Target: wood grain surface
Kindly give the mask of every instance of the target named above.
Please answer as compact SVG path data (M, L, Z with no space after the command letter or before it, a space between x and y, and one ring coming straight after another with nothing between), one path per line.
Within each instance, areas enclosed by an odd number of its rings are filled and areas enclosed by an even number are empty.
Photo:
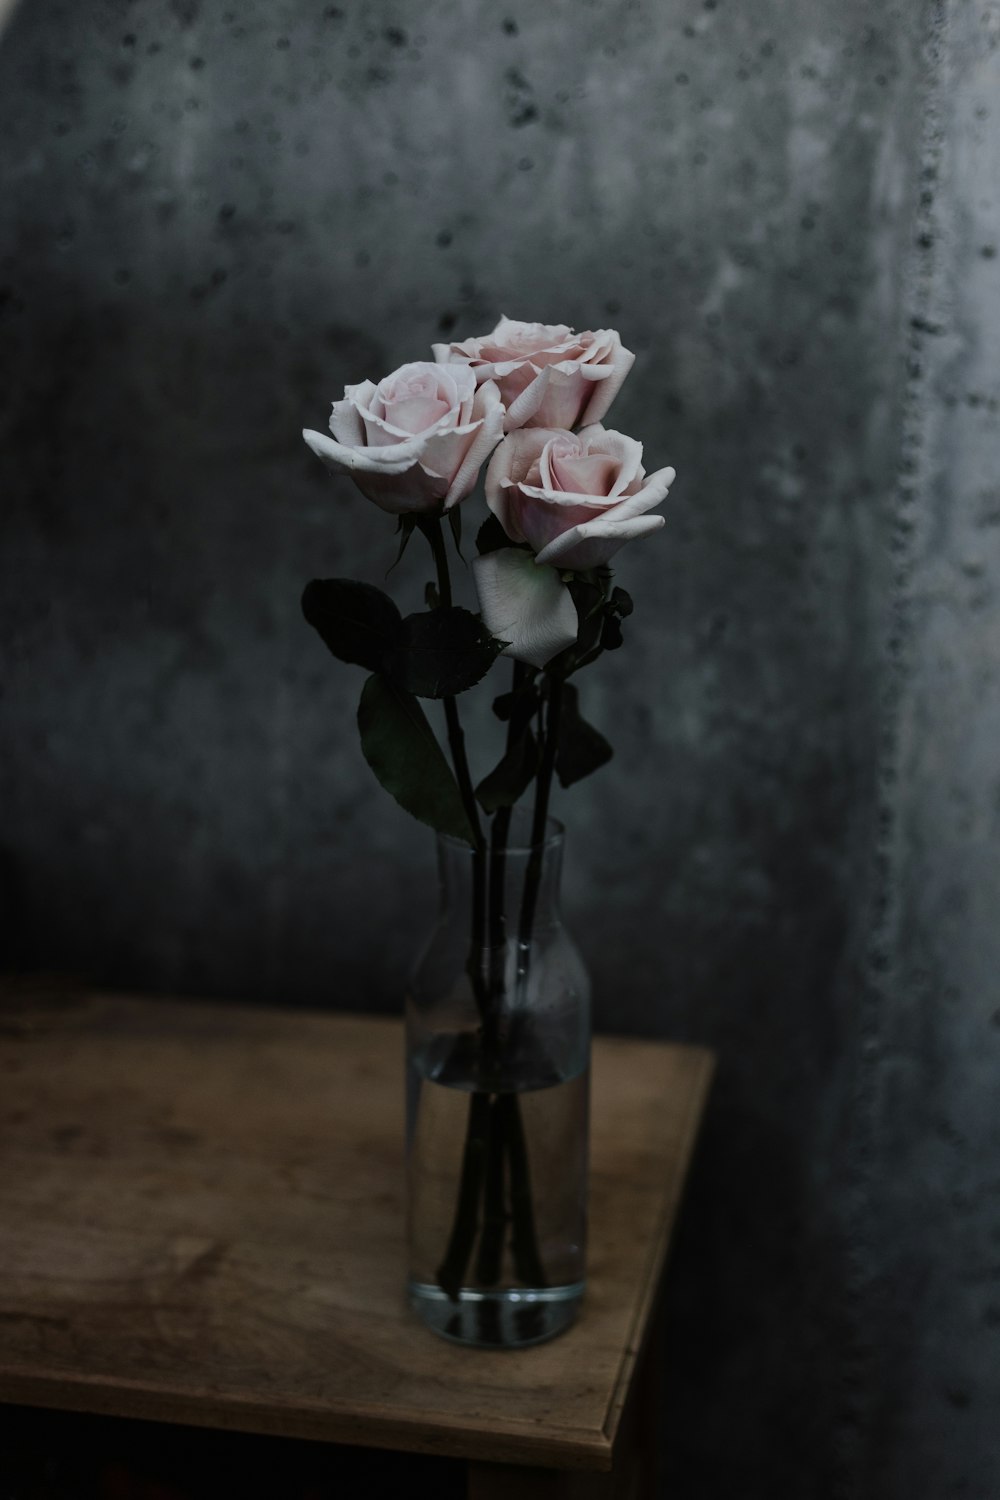
M441 1341L417 1323L405 1304L401 1023L389 1020L83 992L42 982L0 985L0 1400L526 1465L607 1470L612 1464L614 1440L656 1294L676 1207L711 1073L711 1055L701 1049L609 1038L594 1041L589 1289L578 1325L549 1344L518 1352L471 1351Z

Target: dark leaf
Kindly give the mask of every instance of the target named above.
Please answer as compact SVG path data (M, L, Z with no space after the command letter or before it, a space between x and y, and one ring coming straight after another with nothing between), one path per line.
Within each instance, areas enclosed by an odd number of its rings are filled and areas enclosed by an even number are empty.
M612 651L618 649L623 645L623 635L620 622L616 615L609 613L605 618L601 638L601 646L603 650Z
M461 504L455 504L447 513L450 527L456 550L460 558L465 561L461 550L462 528Z
M408 813L441 833L449 834L473 845L474 838L456 780L417 699L381 673L368 677L363 689L358 711L358 723L364 756L380 783Z
M400 516L397 527L397 532L400 538L397 554L386 574L386 578L399 563L405 551L416 525L416 517L409 513Z
M494 813L498 808L512 806L524 792L537 772L539 759L537 742L530 728L526 727L496 766L476 787L476 796L487 813Z
M599 588L593 584L580 580L575 580L570 586L570 591L577 609L579 624L577 640L571 649L578 660L589 653L597 644L600 638L603 620L604 597Z
M512 546L511 539L507 537L501 524L495 515L491 514L481 525L477 534L477 551L481 555Z
M306 587L302 597L302 607L305 618L317 631L333 654L344 662L360 665L371 671L380 669L387 654L394 645L401 631L403 622L396 605L386 594L369 584L350 580L312 580Z
M632 614L634 606L631 596L623 589L616 586L611 594L610 605L619 618L626 618Z
M570 587L581 621L590 619L604 610L607 604L606 594L593 576L575 575L572 580Z
M495 714L501 721L506 722L517 712L524 723L529 721L539 705L539 692L534 682L533 675L526 678L520 688L498 696L493 702L492 707Z
M456 695L475 685L487 672L505 643L494 639L478 617L459 606L408 615L403 621L394 647L386 659L385 669L403 689L419 696L435 698Z
M425 587L425 602L430 609L436 609L440 607L440 596L436 584L429 581Z
M599 587L592 581L576 576L568 586L577 611L579 625L577 640L547 664L549 671L564 676L569 674L599 646L604 618L604 598Z
M613 753L612 748L605 738L579 714L577 689L567 682L564 686L555 764L556 772L561 784L566 788L587 776L609 761Z

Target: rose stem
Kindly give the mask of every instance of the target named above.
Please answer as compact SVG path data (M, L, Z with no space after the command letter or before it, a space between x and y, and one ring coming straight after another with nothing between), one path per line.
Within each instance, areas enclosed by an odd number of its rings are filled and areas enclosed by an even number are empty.
M530 947L542 865L549 800L557 748L564 679L553 674L548 679L549 685L548 706L541 761L537 779L531 836L531 853L526 875L520 917L518 940L518 989L523 992L526 987L530 962Z
M493 816L490 843L489 884L489 937L491 952L491 989L498 1002L503 992L506 962L505 868L507 843L512 811L512 806L500 806ZM511 752L530 719L530 700L526 712L518 698L527 681L530 668L515 659L513 665L511 694L512 702L506 738L506 752Z
M470 1095L467 1128L455 1215L445 1255L437 1271L437 1281L451 1300L456 1301L464 1280L477 1233L479 1201L488 1147L491 1101L488 1093L477 1091Z
M502 1111L504 1095L498 1093L490 1099L489 1115L484 1163L483 1212L482 1228L475 1268L475 1277L478 1284L487 1287L497 1285L501 1272L504 1236L507 1219L505 1204L505 1157L508 1149L505 1137L505 1122Z
M502 1123L509 1168L511 1195L511 1252L518 1277L526 1286L545 1287L547 1282L538 1246L531 1187L529 1159L518 1094L512 1093L497 1100L495 1105L496 1123ZM549 799L556 755L563 684L562 678L554 675L549 677L549 698L541 763L538 774L531 834L531 849L522 899L518 936L517 990L519 997L526 997L533 926L542 866Z
M464 736L459 719L456 701L453 696L445 696L443 700L447 722L449 742L463 804L475 837L475 848L483 846L483 837L465 749ZM422 528L430 544L436 567L440 607L452 608L452 593L450 576L440 516L428 517Z
M491 995L489 1033L486 1043L488 1055L499 1058L506 965L506 928L505 895L506 853L512 808L502 805L493 815L490 838L488 915L490 954L490 983ZM498 1095L491 1107L485 1169L483 1226L476 1266L476 1280L483 1286L495 1285L501 1272L504 1234L507 1218L504 1201L505 1187L505 1157L504 1120ZM506 738L506 751L511 751L530 717L530 701L527 717L518 696L526 681L529 668L515 659L512 674L512 703Z
M503 1112L511 1186L511 1252L518 1277L528 1287L542 1288L548 1284L538 1245L531 1185L529 1161L518 1095L512 1094L497 1099L494 1108Z
M464 1281L479 1225L479 1201L482 1193L488 1146L490 1115L490 1094L477 1090L470 1094L463 1160L454 1220L444 1259L438 1271L438 1282L452 1300L456 1300ZM470 945L467 968L485 1034L490 1025L490 1003L483 972L486 883L486 851L455 697L449 695L443 699L450 750L463 804L476 840L473 847L473 879ZM435 560L440 608L452 607L451 581L440 516L429 516L420 523Z
M450 750L462 801L474 835L473 878L470 951L467 965L482 1023L486 1026L488 1019L489 1001L483 979L484 919L486 892L486 848L479 817L456 700L452 695L443 698ZM421 526L431 548L436 567L440 608L452 607L452 588L440 516L435 515L422 519Z

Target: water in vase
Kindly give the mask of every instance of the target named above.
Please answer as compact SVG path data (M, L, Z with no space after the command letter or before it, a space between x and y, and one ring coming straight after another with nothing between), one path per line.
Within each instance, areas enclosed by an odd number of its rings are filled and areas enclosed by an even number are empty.
M408 1082L408 1131L410 1295L422 1318L439 1334L460 1341L519 1347L552 1337L572 1323L582 1295L584 1281L589 1074L586 1069L569 1078L535 1076L535 1087L517 1089L474 1087L465 1068L451 1065L436 1048L411 1058Z

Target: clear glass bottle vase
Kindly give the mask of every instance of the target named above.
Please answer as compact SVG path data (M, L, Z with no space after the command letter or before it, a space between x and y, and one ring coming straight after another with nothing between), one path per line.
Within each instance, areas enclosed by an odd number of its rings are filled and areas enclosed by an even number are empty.
M412 1307L431 1329L463 1344L519 1348L562 1333L574 1319L584 1291L589 1113L590 985L580 954L562 924L558 905L564 829L549 819L545 838L532 845L526 817L494 814L488 847L478 854L459 840L438 836L441 905L438 920L412 975L406 1004L409 1291Z

